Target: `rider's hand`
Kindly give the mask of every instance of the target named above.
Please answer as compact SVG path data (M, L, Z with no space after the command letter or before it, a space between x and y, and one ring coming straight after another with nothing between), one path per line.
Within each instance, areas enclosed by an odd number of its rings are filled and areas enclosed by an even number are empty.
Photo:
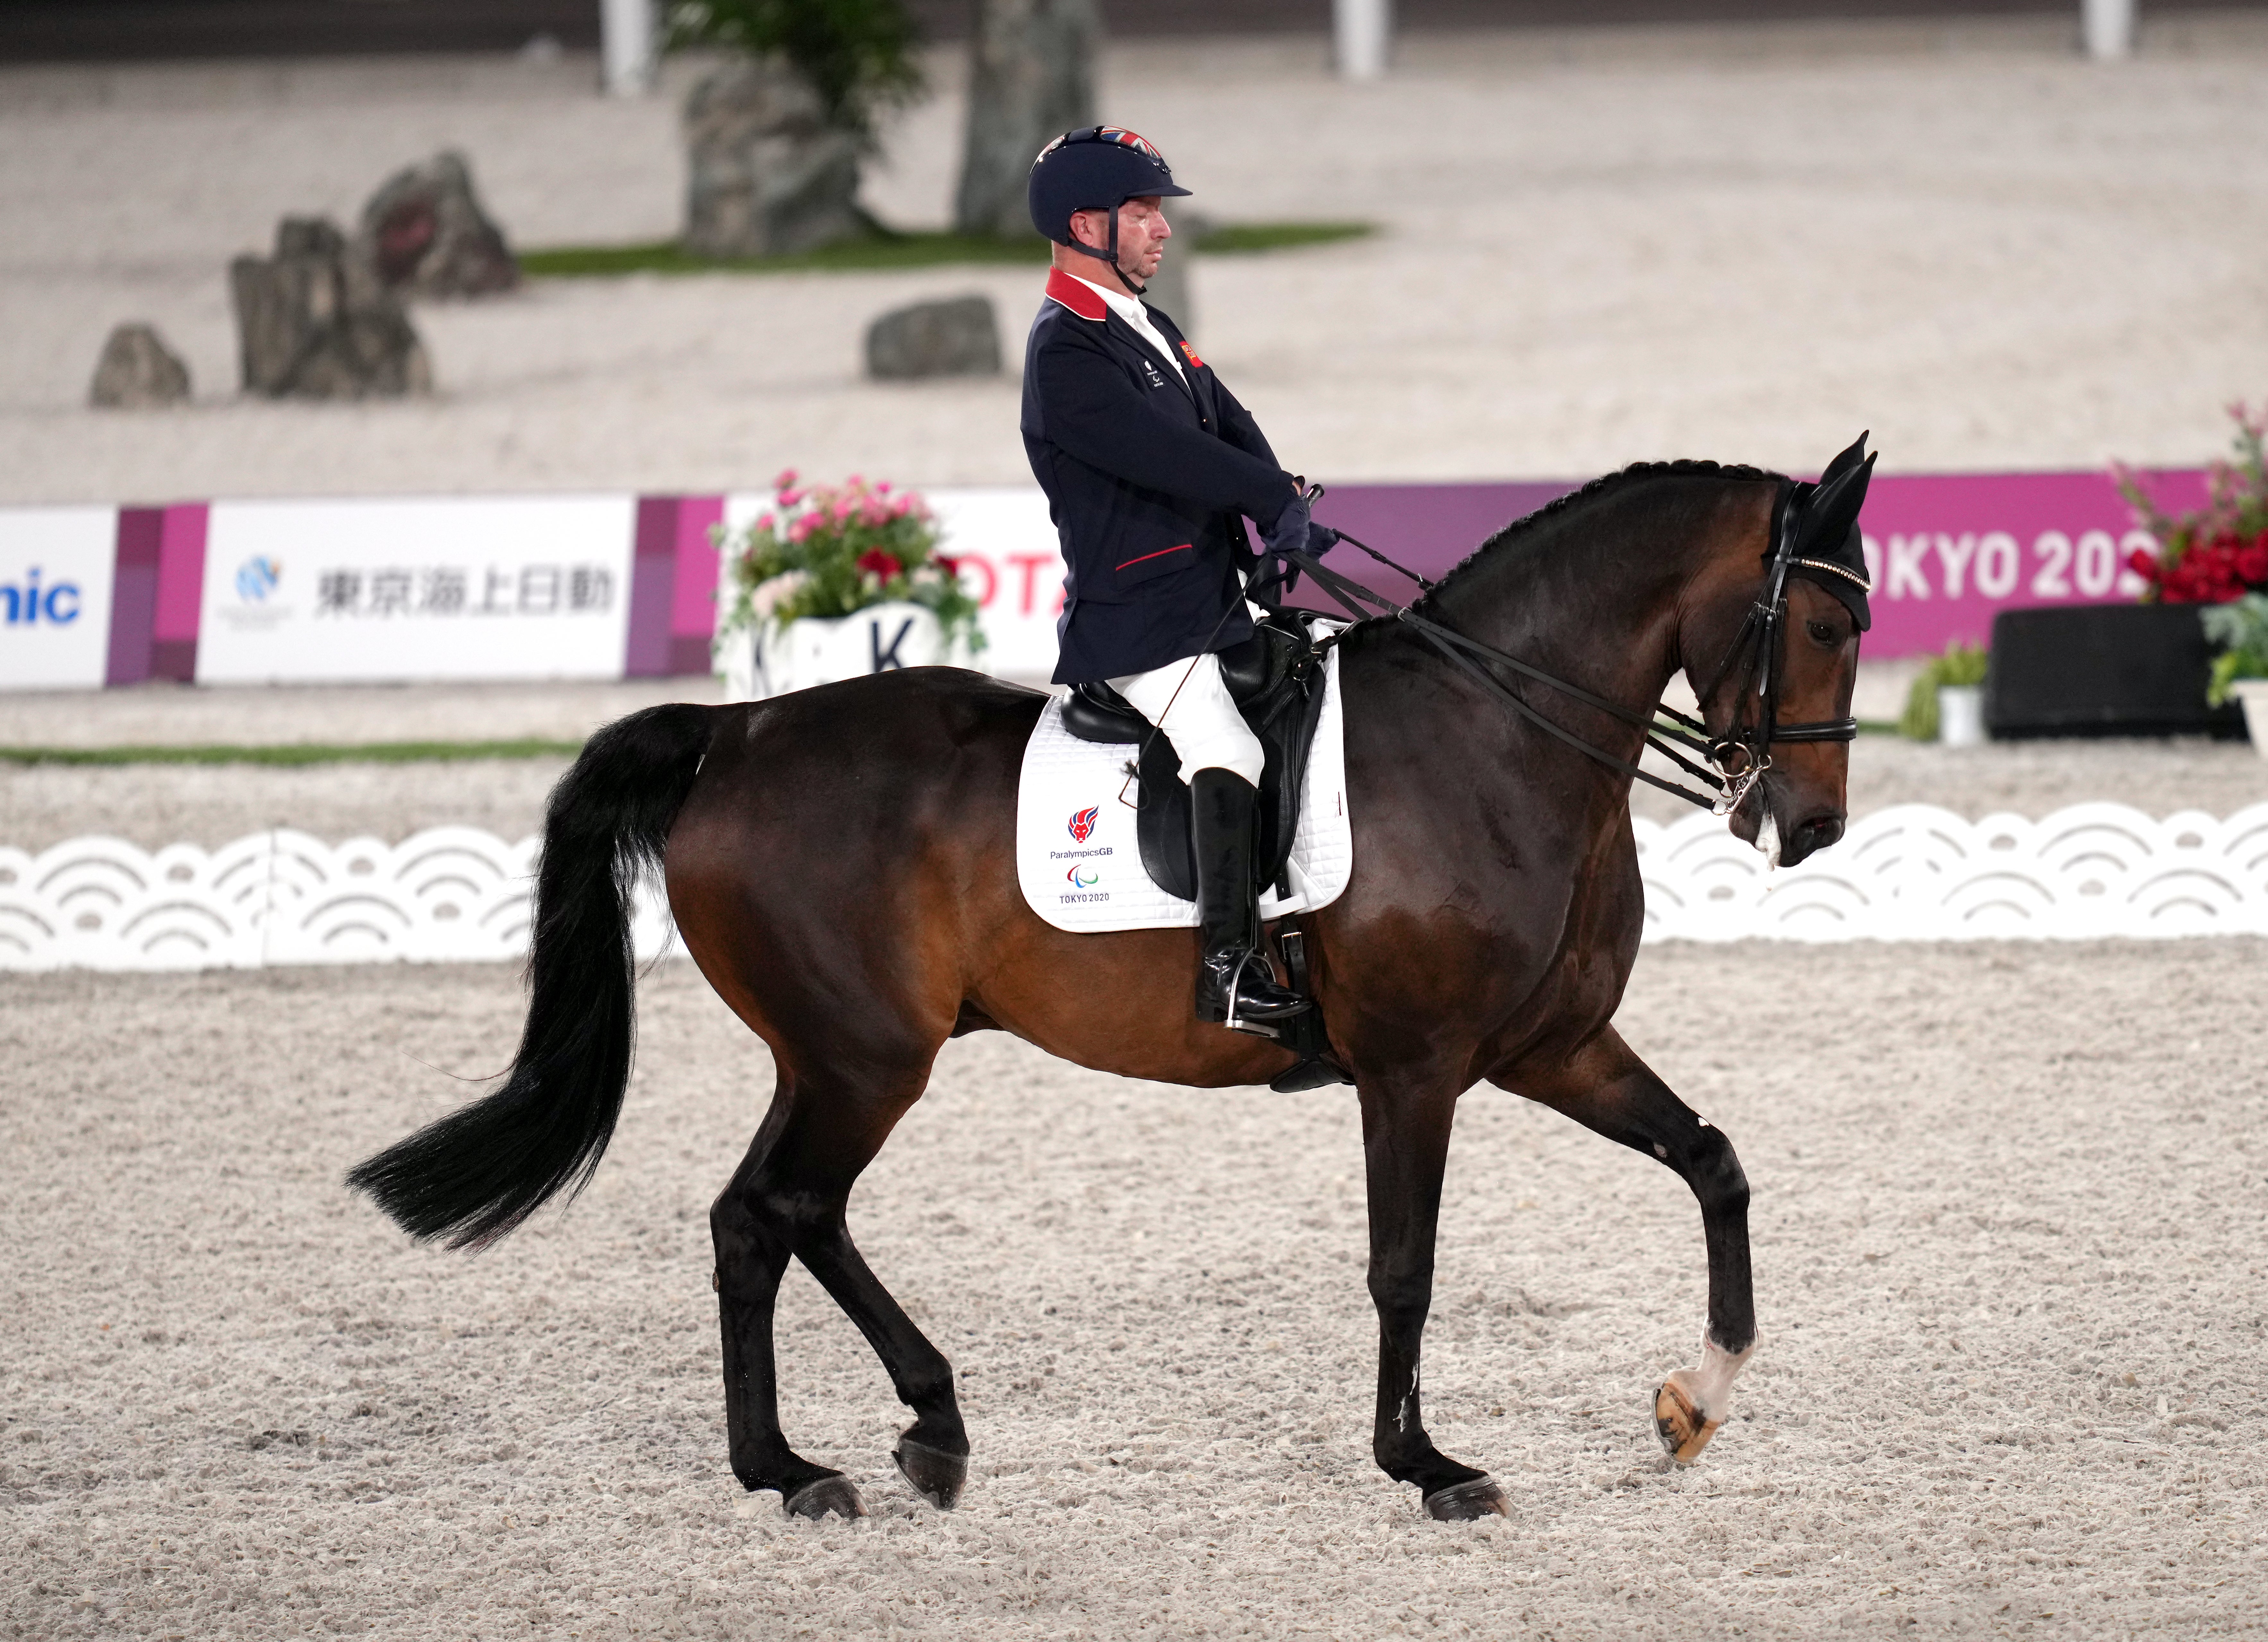
M1310 521L1305 550L1309 556L1320 558L1336 544L1340 538L1339 533L1331 527Z
M1269 552L1307 551L1311 529L1310 504L1305 496L1294 494L1275 520L1263 530L1263 539Z

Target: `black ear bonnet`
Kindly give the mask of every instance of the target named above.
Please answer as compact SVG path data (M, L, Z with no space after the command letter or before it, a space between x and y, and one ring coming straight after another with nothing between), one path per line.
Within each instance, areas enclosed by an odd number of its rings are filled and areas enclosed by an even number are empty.
M1817 482L1794 484L1786 500L1783 528L1793 528L1793 544L1787 573L1809 578L1836 595L1849 609L1860 633L1869 630L1871 582L1864 557L1859 520L1877 454L1865 452L1867 435L1864 433L1830 462Z

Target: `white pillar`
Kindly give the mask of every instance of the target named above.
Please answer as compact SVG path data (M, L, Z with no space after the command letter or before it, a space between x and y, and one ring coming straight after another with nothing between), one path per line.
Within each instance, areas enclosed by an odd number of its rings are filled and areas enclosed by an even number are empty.
M600 0L602 86L608 94L635 97L645 92L652 85L657 54L657 33L654 0Z
M2085 48L2090 58L2105 61L2122 59L2133 55L2137 0L2081 0L2082 25Z
M1385 74L1390 50L1392 22L1392 0L1333 0L1336 63L1340 77L1351 80L1374 80Z

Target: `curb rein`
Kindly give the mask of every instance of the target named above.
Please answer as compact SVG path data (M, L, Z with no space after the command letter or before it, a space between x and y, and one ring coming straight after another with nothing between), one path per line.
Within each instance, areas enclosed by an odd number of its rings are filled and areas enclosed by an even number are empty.
M1387 615L1413 629L1443 656L1533 724L1594 760L1723 817L1737 809L1771 766L1769 749L1773 743L1850 741L1858 734L1855 718L1780 725L1773 666L1778 653L1787 609L1786 579L1797 559L1796 546L1804 503L1813 487L1784 482L1775 510L1775 539L1761 599L1752 604L1706 688L1697 692L1697 702L1705 706L1745 655L1747 664L1735 701L1734 726L1726 737L1712 737L1705 722L1662 703L1644 716L1454 630L1326 568L1314 556L1297 550L1271 555L1292 568L1280 578L1285 595L1302 571L1360 623ZM1482 666L1482 661L1503 666L1643 731L1645 743L1708 788L1705 792L1655 775L1586 740L1543 714ZM1343 532L1338 537L1429 593L1436 585ZM1748 726L1739 725L1739 703L1752 688L1759 705ZM1315 646L1317 656L1340 640L1340 633ZM1376 607L1376 615L1364 614L1357 600Z

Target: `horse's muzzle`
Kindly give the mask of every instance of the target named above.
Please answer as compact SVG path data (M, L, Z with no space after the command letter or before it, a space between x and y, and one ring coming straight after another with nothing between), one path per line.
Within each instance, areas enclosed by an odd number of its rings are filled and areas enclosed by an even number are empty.
M1793 865L1817 851L1830 847L1843 837L1845 828L1845 817L1842 812L1830 812L1808 818L1788 831L1783 842L1779 865L1784 866Z

